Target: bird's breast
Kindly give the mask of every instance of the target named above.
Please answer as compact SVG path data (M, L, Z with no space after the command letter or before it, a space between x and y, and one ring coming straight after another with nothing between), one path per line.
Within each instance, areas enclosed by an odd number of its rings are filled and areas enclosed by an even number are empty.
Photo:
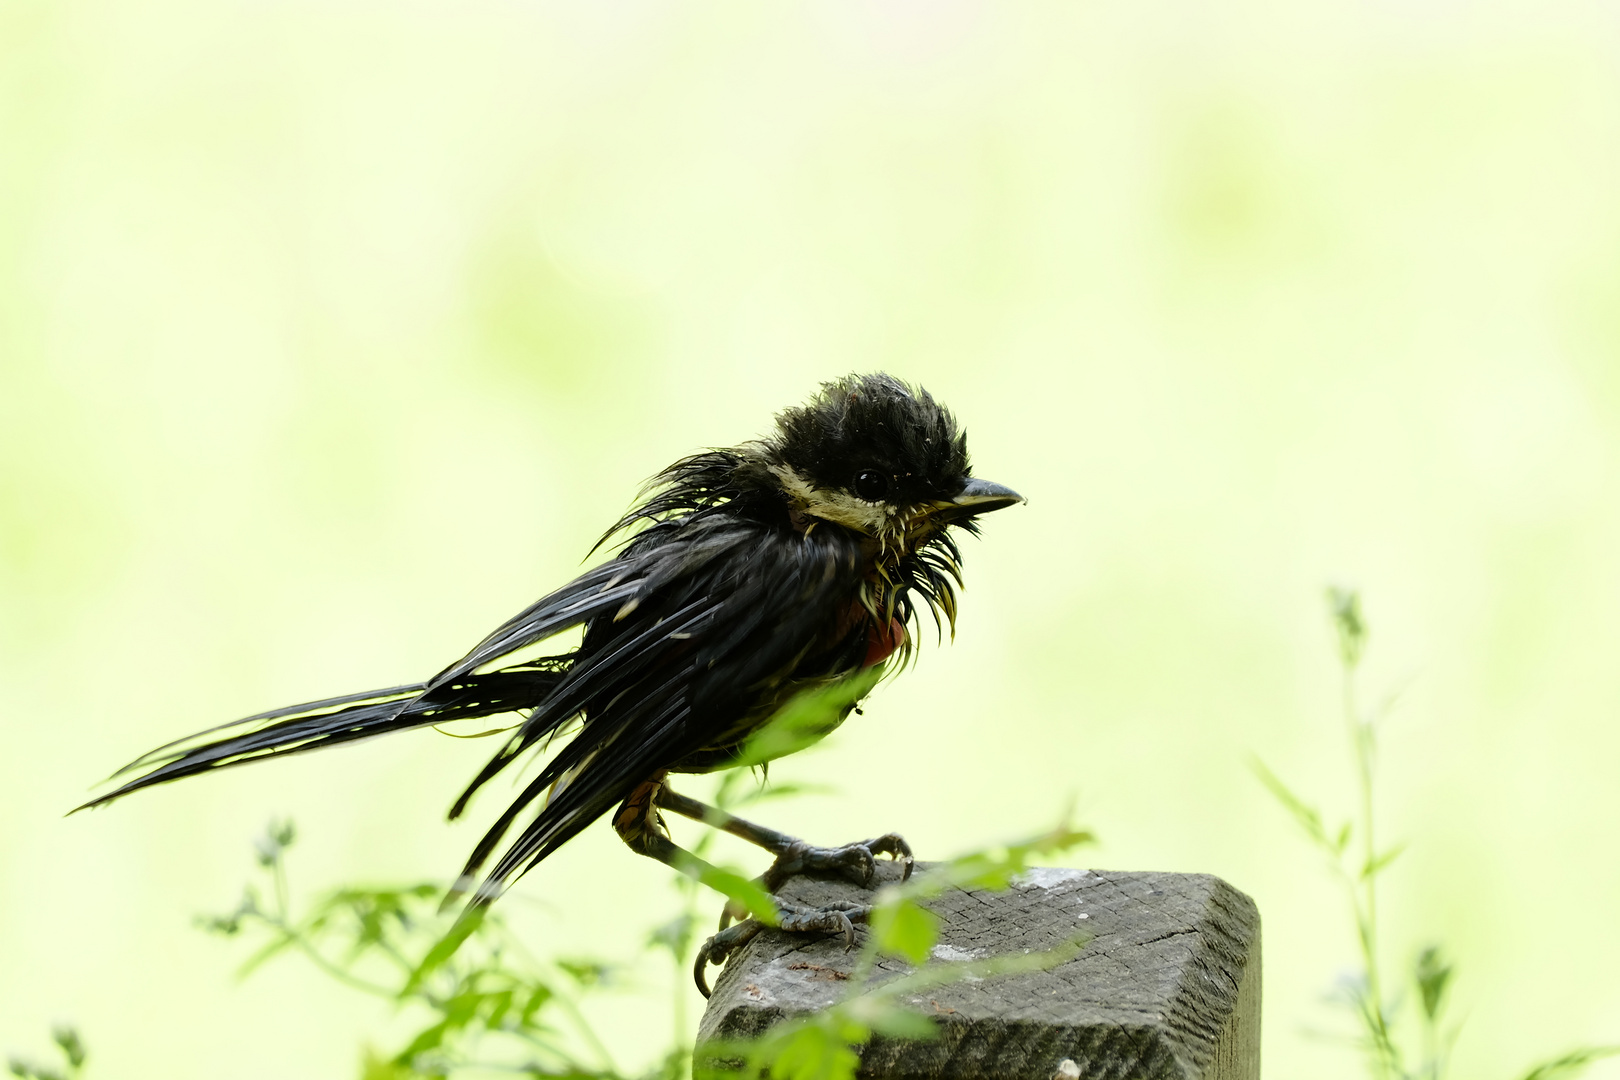
M862 665L864 670L882 662L904 645L907 640L907 631L898 618L891 617L885 626L880 626L877 621L868 619L867 648Z
M858 626L864 624L866 629L866 648L861 664L862 670L882 662L907 643L907 631L899 619L891 616L885 624L873 618L859 598L852 598L843 611L832 636L833 640L842 641Z

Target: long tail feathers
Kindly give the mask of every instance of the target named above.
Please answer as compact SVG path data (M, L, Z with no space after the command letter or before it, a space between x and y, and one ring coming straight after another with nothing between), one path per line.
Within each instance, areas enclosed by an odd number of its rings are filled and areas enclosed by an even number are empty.
M531 708L544 700L562 679L567 667L558 657L478 675L471 675L431 689L420 683L327 699L257 714L160 747L119 770L112 779L142 770L150 770L75 809L83 809L101 805L143 788L276 755L292 754L374 737L399 730ZM207 738L227 731L235 733L212 739Z

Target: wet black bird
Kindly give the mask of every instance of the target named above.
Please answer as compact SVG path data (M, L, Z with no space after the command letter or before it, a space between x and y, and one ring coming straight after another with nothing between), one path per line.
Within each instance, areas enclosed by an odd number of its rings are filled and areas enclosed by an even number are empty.
M769 891L803 869L841 869L869 881L878 854L911 861L909 848L894 834L839 848L818 848L704 806L670 790L668 773L712 771L734 761L743 742L800 691L837 683L910 651L919 609L929 608L936 623L954 624L960 556L951 529L975 534L978 515L1023 501L1015 491L971 476L965 438L950 413L927 394L882 373L830 381L808 404L781 412L770 435L734 448L711 450L677 461L650 481L641 501L598 541L626 534L621 551L506 621L462 659L425 682L332 698L258 714L153 750L117 773L145 772L86 806L102 804L145 787L225 767L460 719L517 711L522 721L449 810L457 818L477 790L523 754L550 750L554 737L574 732L475 846L462 874L463 887L475 879L519 817L538 807L476 887L472 903L481 906L604 813L631 849L691 872L701 865L669 840L660 809L714 823L771 851L778 858L762 880ZM786 928L851 933L861 909L808 911L783 905L781 921ZM495 662L571 628L583 626L576 650L491 670ZM706 963L717 963L758 928L749 920L710 939L697 961L700 988Z

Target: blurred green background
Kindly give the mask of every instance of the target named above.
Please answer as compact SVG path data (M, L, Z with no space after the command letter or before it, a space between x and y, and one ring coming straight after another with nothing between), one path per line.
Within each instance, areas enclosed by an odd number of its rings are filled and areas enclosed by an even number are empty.
M825 749L781 763L773 777L836 781L843 793L763 809L772 823L829 843L897 828L934 858L1051 823L1069 798L1104 843L1079 858L1097 866L1217 872L1257 898L1265 919L1267 1075L1357 1076L1354 1054L1309 1034L1335 1025L1318 1001L1356 954L1340 895L1246 767L1252 753L1329 806L1351 798L1324 584L1360 585L1372 627L1368 692L1407 691L1385 734L1386 834L1412 843L1384 884L1391 960L1439 936L1461 960L1459 1075L1500 1076L1575 1043L1620 1039L1620 865L1613 840L1620 800L1620 9L1604 1L997 4L914 0L764 4L4 0L0 19L0 1050L41 1050L53 1018L81 1024L97 1077L353 1076L363 1039L384 1040L390 1013L287 960L236 983L238 951L191 928L194 912L229 909L251 867L247 840L276 812L303 826L291 868L302 889L451 874L498 800L455 827L440 818L490 745L422 734L178 785L64 821L91 783L156 742L268 706L422 677L568 574L649 473L693 449L748 439L827 377L880 368L927 385L966 425L978 472L1030 496L968 545L961 633L877 696ZM539 951L632 956L644 928L674 910L668 875L594 826L506 901ZM652 1057L669 1029L666 966L650 964L596 1010L628 1067Z

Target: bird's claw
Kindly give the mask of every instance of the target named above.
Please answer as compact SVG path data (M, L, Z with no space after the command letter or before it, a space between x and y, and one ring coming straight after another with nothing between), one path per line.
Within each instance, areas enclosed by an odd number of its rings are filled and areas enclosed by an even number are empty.
M698 989L706 999L712 995L706 979L706 969L709 964L723 965L733 951L750 941L764 927L757 919L748 918L728 928L724 927L717 933L706 940L699 949L694 964L693 974Z
M839 871L861 886L869 888L876 876L876 856L886 854L896 861L903 862L902 881L909 878L914 862L910 847L902 837L894 832L876 838L835 848L813 847L803 841L796 841L780 854L761 878L761 883L766 890L775 893L789 878L802 873L816 871Z
M834 848L821 848L796 840L783 850L757 882L768 892L775 894L790 877L807 872L838 871L863 887L870 887L876 878L877 856L886 855L903 864L901 880L909 879L915 861L907 841L894 832L873 839ZM865 923L870 907L843 900L820 908L800 907L776 899L778 928L797 933L839 933L844 939L846 951L855 945L854 925ZM695 983L706 998L711 994L705 976L707 965L723 965L733 952L754 938L765 925L750 916L746 906L732 899L722 908L718 932L700 946L694 967Z
M717 930L724 931L734 921L741 923L749 918L749 909L747 905L735 899L728 899L721 911Z
M854 924L859 923L864 924L870 911L869 906L847 901L835 901L821 908L804 908L779 904L778 927L784 931L796 933L839 933L843 936L846 951L852 949L855 943Z
M797 907L777 901L778 912L777 927L785 931L796 933L835 933L843 936L846 952L855 945L855 924L865 924L870 910L868 906L846 901L837 901L820 908ZM722 916L722 928L699 948L693 972L697 987L706 999L712 993L706 979L706 968L710 965L723 965L733 952L753 939L765 925L756 918L745 918L729 927L725 925L731 914L732 905L728 904Z

